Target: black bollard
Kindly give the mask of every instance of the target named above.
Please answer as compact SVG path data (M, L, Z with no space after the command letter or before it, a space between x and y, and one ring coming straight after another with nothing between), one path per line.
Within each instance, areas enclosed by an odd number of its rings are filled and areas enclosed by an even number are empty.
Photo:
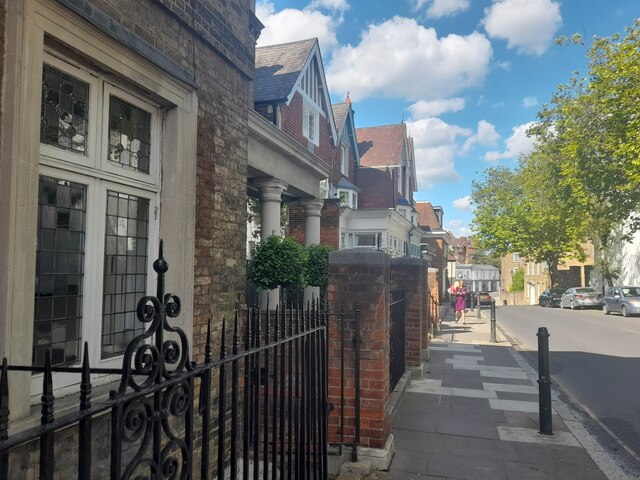
M490 308L490 330L491 334L490 341L492 343L497 343L496 332L496 318L495 299L492 298Z
M539 383L539 420L540 428L539 433L546 435L553 435L552 426L551 386L549 363L549 337L550 335L545 327L539 327L537 334L538 340L538 352L539 374L538 385Z

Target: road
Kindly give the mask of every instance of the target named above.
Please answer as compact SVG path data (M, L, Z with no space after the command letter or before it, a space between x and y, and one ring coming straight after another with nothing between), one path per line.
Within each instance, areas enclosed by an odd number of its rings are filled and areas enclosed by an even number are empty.
M640 317L625 318L618 315L605 316L600 310L568 310L528 306L524 307L498 307L496 317L498 325L525 350L525 357L537 372L537 327L546 327L550 334L550 355L552 380L578 405L587 411L609 430L615 440L609 444L616 448L615 439L628 450L632 450L636 462L640 461Z

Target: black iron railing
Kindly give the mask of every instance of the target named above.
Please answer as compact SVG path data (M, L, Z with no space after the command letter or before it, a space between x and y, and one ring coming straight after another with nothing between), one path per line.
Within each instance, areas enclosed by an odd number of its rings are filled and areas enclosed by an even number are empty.
M81 367L52 367L49 354L44 367L10 366L4 358L0 375L0 479L23 475L12 468L25 468L18 457L29 448L39 449L38 465L32 466L38 478L50 479L66 465L74 464L78 479L108 478L115 479L133 478L178 479L202 478L283 479L327 479L327 399L326 315L315 305L306 309L278 308L274 314L250 307L242 319L237 313L230 333L224 320L221 327L218 359L214 360L210 321L207 330L203 364L190 361L188 338L181 329L170 325L169 320L181 314L179 296L164 293L164 275L169 268L163 257L161 242L160 257L153 265L158 274L157 295L144 297L138 303L137 318L149 326L146 331L131 341L125 352L122 369L90 368L86 343ZM44 372L41 405L41 425L9 436L9 397L12 371ZM56 416L52 377L55 372L77 373L80 377L79 408L77 412ZM104 401L93 402L90 374L120 374L119 384ZM77 440L77 448L62 449L58 437ZM108 442L108 455L96 455L96 445ZM241 335L245 341L241 352Z
M404 290L393 291L391 296L390 311L391 337L390 370L390 388L392 392L405 371L405 294Z

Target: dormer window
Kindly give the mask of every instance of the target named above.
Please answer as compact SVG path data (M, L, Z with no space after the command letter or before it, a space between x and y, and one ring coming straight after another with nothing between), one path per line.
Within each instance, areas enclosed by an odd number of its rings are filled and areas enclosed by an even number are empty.
M319 144L318 119L319 115L318 111L309 104L305 102L303 109L303 122L302 126L303 134L306 138L316 146Z
M341 206L345 206L353 209L357 209L357 193L353 191L345 189L339 189L337 191Z

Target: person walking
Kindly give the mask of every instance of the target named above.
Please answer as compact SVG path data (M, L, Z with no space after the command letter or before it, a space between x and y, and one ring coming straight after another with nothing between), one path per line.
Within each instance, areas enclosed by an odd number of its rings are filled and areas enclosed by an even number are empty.
M464 326L466 324L466 317L465 313L466 307L466 298L468 294L468 290L464 285L464 281L461 279L455 291L456 301L454 309L455 309L455 314L456 322L457 324L461 317Z
M457 280L449 287L448 291L449 297L451 304L451 308L455 310L455 305L457 298L455 294L456 290L459 286L459 282Z

